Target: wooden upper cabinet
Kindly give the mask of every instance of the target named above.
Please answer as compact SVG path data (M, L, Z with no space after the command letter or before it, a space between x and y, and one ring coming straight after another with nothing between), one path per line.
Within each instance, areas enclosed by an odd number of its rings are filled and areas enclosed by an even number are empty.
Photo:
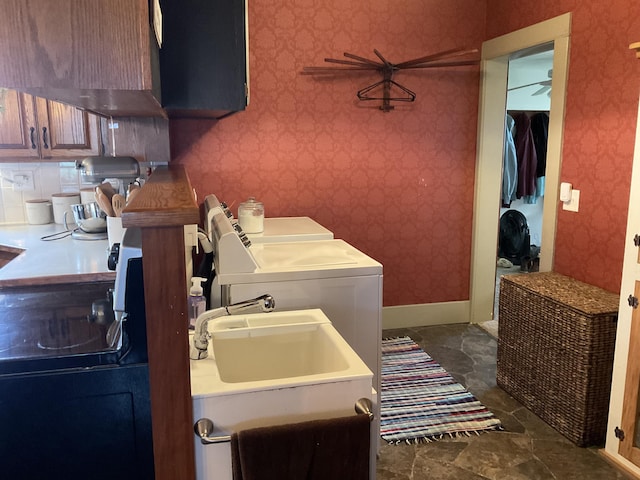
M38 122L38 139L42 158L78 157L83 156L100 154L99 141L99 120L96 116L71 106L41 98L35 98Z
M16 159L31 158L39 159L39 151L36 137L37 131L33 98L29 95L23 94L13 90L5 89L0 89L0 157L11 157Z
M136 116L166 116L160 102L158 47L151 25L148 0L2 0L3 19L0 25L0 86L14 89L79 107L105 115Z
M93 115L71 106L7 89L0 89L0 158L7 160L31 159L33 160L74 158L101 154L99 118Z

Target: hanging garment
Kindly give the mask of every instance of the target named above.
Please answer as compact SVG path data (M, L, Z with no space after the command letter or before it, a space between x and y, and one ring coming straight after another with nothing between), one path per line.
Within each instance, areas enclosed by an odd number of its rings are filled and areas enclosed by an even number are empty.
M516 129L516 151L518 163L518 185L516 195L517 199L527 196L535 195L536 189L536 180L537 158L533 137L531 130L531 121L525 113L521 113L514 117Z
M515 120L507 113L505 121L505 136L503 156L502 200L503 206L508 208L512 201L516 200L516 193L518 178L518 167L515 142L514 140L515 134Z
M531 127L537 159L536 176L536 192L533 198L528 198L527 203L536 203L538 197L544 196L545 179L547 151L549 116L547 112L541 112L531 116Z
M531 130L537 157L536 177L541 177L545 176L547 152L549 116L547 112L543 112L535 114L531 118Z

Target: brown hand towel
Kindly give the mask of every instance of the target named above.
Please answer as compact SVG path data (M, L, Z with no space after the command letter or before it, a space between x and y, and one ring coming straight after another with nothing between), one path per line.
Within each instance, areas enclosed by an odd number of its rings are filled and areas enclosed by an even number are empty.
M243 430L232 435L231 443L233 480L331 480L336 479L365 480L369 478L370 421L367 415L351 415L353 416L324 420L316 420L292 424Z

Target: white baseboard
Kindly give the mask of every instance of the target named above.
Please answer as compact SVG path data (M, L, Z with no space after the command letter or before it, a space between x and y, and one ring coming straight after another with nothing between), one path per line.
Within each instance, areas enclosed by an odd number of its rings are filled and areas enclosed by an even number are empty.
M470 319L470 301L462 301L420 304L397 306L383 307L382 312L382 329L402 328L448 324L463 323L469 323Z

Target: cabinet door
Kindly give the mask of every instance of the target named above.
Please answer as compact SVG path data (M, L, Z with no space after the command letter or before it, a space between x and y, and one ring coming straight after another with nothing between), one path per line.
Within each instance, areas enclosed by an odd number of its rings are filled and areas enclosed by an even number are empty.
M100 151L98 138L99 124L99 119L94 115L65 104L41 98L36 97L36 108L38 119L38 136L42 158L80 157L90 155L98 155Z
M623 467L634 475L640 473L640 306L640 242L640 116L639 114L636 133L636 141L631 182L627 228L621 286L621 296L618 320L616 344L607 436L606 451L616 463L620 463Z
M0 157L33 158L39 158L37 139L37 127L34 112L34 102L32 96L12 90L0 88Z
M160 55L162 102L170 117L220 118L245 109L248 102L248 78L245 0L220 0L205 2L201 0L162 0L161 5L163 16L163 43Z
M149 0L66 0L62 1L40 0L13 0L2 2L3 20L0 27L0 85L7 85L35 96L51 98L107 115L164 116L159 100L159 66L157 62L158 46L150 32Z
M639 426L640 422L638 406L640 379L640 360L637 355L640 350L640 313L637 307L632 310L631 323L631 331L625 384L624 401L620 429L617 434L620 438L619 453L636 465L640 467L640 430ZM640 282L636 281L634 295L638 299L640 295Z
M130 366L105 366L97 368L54 370L29 374L0 375L0 387L3 393L0 403L0 422L5 440L0 445L0 457L2 461L2 479L37 478L37 472L46 472L42 478L73 480L133 480L154 478L152 433L149 394L148 365L139 364ZM36 442L33 431L48 431L53 437Z

